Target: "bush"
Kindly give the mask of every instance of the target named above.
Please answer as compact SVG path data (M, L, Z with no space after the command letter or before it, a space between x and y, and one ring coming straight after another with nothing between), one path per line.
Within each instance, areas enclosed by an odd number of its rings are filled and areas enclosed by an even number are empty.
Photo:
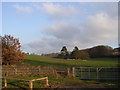
M85 60L90 58L89 54L83 51L80 51L80 59Z

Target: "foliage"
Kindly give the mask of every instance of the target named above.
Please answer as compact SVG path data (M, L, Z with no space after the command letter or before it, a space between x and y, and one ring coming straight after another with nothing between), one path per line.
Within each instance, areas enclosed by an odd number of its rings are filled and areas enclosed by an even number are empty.
M5 35L4 37L1 37L2 45L2 64L6 64L9 65L7 64L21 63L24 59L24 55L20 49L21 45L20 46L19 40L9 35Z
M88 60L90 58L89 54L83 51L79 51L80 57L80 59L84 60Z
M71 58L74 59L80 59L80 51L78 50L74 51L72 51L71 54Z
M74 59L80 59L80 54L79 50L77 46L76 45L71 53L71 58Z
M75 50L77 51L73 51L71 54L72 59L80 59L84 60L85 59L89 59L89 54L83 51Z
M74 51L78 51L79 50L77 46L75 46L73 50Z
M63 46L61 50L59 55L60 57L65 59L69 57L69 54L66 47L67 46Z
M98 57L102 57L111 56L113 54L113 50L112 47L108 46L100 45L101 46L96 46L92 48L84 50L85 51L89 53L90 57L95 57L93 58Z
M71 58L74 59L89 59L89 54L83 51L80 51L76 45L71 53Z
M113 51L113 56L111 57L120 57L120 47L116 48L114 48Z
M80 51L77 46L75 46L72 52L68 52L66 46L63 46L60 52L59 56L60 58L69 59L89 59L89 54L85 52Z

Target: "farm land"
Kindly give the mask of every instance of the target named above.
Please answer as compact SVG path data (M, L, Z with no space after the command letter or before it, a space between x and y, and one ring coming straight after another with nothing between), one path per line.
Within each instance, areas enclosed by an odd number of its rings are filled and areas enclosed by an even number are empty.
M9 75L5 77L8 78L17 78L26 79L26 80L38 78L48 76L49 82L49 87L45 85L45 81L37 81L33 83L33 87L36 88L87 88L118 88L119 82L115 80L83 80L77 77L72 77L64 76L65 74L64 72L62 76L62 73L57 75L57 76L52 73L47 74L47 72L44 72L42 71L43 72L39 72L39 74L33 74L34 72L30 74L26 75L25 76L23 72L23 75L15 74L17 75ZM74 67L117 67L118 63L118 58L95 58L87 60L69 60L53 58L41 56L30 55L26 55L25 58L24 62L20 64L15 65L18 66L22 65L21 69L22 68L24 68L24 66L30 67L34 67L35 68L40 66L42 67L46 67L46 66L62 68L63 67L69 68ZM28 82L19 81L11 80L7 80L8 84L7 88L17 88L24 89L29 88ZM46 69L47 70L47 68L43 68ZM4 81L3 82L4 84Z

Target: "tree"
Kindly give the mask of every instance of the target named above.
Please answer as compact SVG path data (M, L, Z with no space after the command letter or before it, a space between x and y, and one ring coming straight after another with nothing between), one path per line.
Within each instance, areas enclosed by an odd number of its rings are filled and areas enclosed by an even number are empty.
M80 51L76 45L71 53L71 57L74 59L89 59L89 54L83 51Z
M75 46L73 50L74 51L78 51L79 50L77 46Z
M72 59L80 59L80 54L79 50L75 51L72 51L71 54Z
M21 63L24 59L24 53L22 53L21 49L20 51L21 46L18 39L14 38L15 37L8 35L3 36L5 37L1 37L2 45L2 64L8 65L9 64Z
M67 46L63 46L60 52L60 56L61 58L65 58L65 59L69 57L69 54L66 47Z
M88 53L84 51L80 51L79 53L80 55L80 59L85 60L89 59L90 57Z
M111 56L113 54L113 50L112 47L108 46L100 45L101 46L97 46L92 48L88 50L88 54L89 53L91 57L102 57Z
M80 59L80 55L79 50L77 46L76 45L71 53L71 58L76 59Z

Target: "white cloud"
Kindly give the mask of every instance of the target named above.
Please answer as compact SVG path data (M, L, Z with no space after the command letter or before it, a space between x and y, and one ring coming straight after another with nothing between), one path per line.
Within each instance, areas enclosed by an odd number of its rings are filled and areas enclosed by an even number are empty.
M17 9L19 11L26 13L31 13L32 12L32 8L28 6L24 6L17 4L13 5L13 7Z
M49 35L48 38L43 38L39 40L31 42L28 44L26 44L28 49L29 50L35 53L44 53L59 52L63 45L67 46L68 50L71 50L75 47L73 46L78 46L80 49L88 47L92 47L92 46L101 44L104 45L112 45L113 43L117 43L116 40L117 42L118 33L117 35L118 30L117 29L118 25L117 23L117 19L109 17L109 15L105 13L97 13L97 14L93 16L89 16L84 24L81 24L77 22L76 23L72 22L59 22L55 24L48 26L43 31ZM53 36L53 38L49 38L49 36Z
M58 22L54 24L47 27L46 26L45 32L51 35L52 35L57 38L67 40L77 40L82 43L86 43L93 42L103 41L111 39L117 38L117 31L118 33L117 26L118 26L117 23L117 19L109 17L109 15L105 13L99 13L93 16L89 16L85 23L84 24L80 24L80 22L75 22L77 23L71 22Z
M66 5L66 6L56 3L42 3L38 4L34 4L33 6L40 10L41 10L48 15L49 18L55 19L59 19L64 18L64 19L69 16L71 15L80 14L80 12L75 6L71 5Z
M61 48L62 45L66 45L64 40L52 38L42 38L42 39L31 42L27 44L24 44L22 48L23 48L24 51L29 52L42 54L40 53L46 53L59 52Z
M76 14L81 13L73 6L69 6L71 5L67 6L63 6L59 4L47 3L43 3L42 6L43 10L47 13L51 15L63 15Z
M58 22L54 24L45 28L44 31L50 35L52 35L57 38L62 39L66 39L64 40L69 39L77 39L74 37L78 36L78 33L80 36L81 32L81 28L78 22L77 24L73 22Z
M87 22L83 25L85 30L86 30L86 35L87 35L91 38L88 38L92 40L90 41L100 41L98 40L102 41L109 40L117 38L118 27L117 29L118 25L117 18L116 19L109 16L108 14L104 13L99 13L93 16L88 17Z

